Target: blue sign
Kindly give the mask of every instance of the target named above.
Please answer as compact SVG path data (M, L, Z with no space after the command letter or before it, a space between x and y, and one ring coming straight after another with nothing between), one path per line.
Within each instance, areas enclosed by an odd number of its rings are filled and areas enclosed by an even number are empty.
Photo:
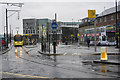
M117 26L120 27L120 23L118 23Z
M52 29L56 29L58 25L54 22L51 24Z

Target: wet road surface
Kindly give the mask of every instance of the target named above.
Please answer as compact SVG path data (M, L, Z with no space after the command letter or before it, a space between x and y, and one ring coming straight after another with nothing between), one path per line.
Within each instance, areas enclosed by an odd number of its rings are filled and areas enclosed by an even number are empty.
M40 49L38 48L28 48L28 49L24 47L19 47L17 48L13 47L10 51L5 54L1 55L2 57L2 73L3 71L2 77L5 78L23 77L28 78L112 78L119 77L118 73L119 74L120 73L118 69L119 66L117 65L98 64L95 64L91 61L99 59L99 56L97 55L87 55L79 56L81 55L76 56L74 52L73 55L71 51L71 53L64 53L64 55L60 56L48 56L42 55L37 52ZM114 59L113 58L117 60L119 56L112 55L107 58L112 59Z

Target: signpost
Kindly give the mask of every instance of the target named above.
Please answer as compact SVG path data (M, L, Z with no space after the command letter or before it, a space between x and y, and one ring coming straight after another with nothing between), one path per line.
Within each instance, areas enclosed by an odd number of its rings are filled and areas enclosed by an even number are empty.
M119 31L118 35L119 47L120 48L120 21L117 25L119 30L118 33ZM120 49L118 50L120 51Z
M53 47L54 51L53 49L55 55L56 51L56 40L54 32L55 32L58 26L55 21L51 24L51 26L53 30Z
M88 10L88 18L96 18L96 10Z
M51 25L52 29L57 29L57 25L56 22L53 22Z
M95 18L94 24L95 28L95 53L96 51L96 10L88 10L88 18Z

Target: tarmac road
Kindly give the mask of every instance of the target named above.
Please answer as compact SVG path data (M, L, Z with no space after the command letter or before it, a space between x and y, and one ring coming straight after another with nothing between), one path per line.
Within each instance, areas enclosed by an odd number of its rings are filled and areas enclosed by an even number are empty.
M92 63L92 60L96 60L99 59L99 55L75 55L76 53L71 48L71 53L63 53L63 55L59 56L48 56L39 54L38 51L40 50L38 45L38 47L30 48L21 47L17 48L13 47L10 51L2 55L0 55L2 58L2 77L5 78L115 78L119 77L118 73L119 73L118 67L120 66L118 65L114 65L102 64L98 64ZM110 54L109 59L117 60L119 56L120 55L111 55ZM68 49L69 51L69 47L64 46L65 49L61 48L62 51L65 50L64 52ZM82 49L81 48L81 52L83 52L86 50Z

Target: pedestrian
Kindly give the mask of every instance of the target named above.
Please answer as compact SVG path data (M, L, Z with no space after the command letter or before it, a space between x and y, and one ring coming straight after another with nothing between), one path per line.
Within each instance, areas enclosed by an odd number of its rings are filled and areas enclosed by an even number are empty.
M59 44L59 40L57 40L57 44Z
M90 40L91 39L87 38L87 43L89 49L90 44Z

